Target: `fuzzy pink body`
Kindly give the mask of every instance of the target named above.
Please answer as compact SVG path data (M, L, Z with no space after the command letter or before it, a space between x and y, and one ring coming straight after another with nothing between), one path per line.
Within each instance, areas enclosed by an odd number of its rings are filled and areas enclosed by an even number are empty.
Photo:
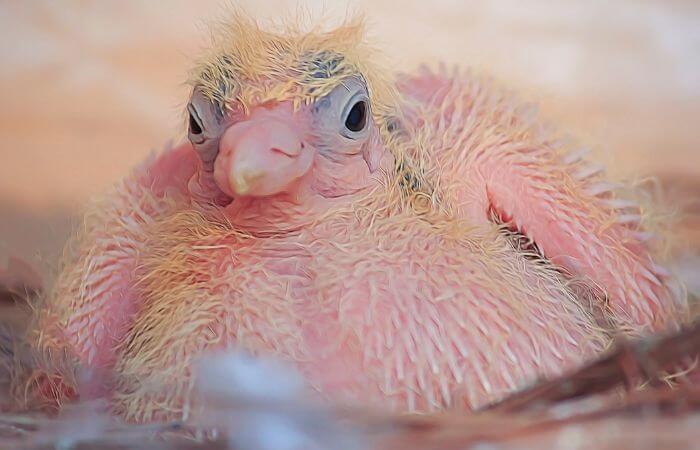
M398 411L454 408L471 409L496 400L534 380L559 374L598 354L610 341L603 322L637 333L675 325L683 317L685 304L640 238L638 226L596 173L544 136L538 124L481 81L469 77L427 73L401 80L404 107L399 138L416 143L409 152L431 184L433 199L423 211L386 205L394 159L386 156L380 175L355 172L352 178L367 184L357 194L324 198L309 207L290 198L236 200L226 206L205 201L200 160L189 144L169 149L127 178L88 221L74 258L58 280L42 318L48 342L60 342L83 366L114 377L99 394L111 397L116 410L131 420L150 420L188 412L192 359L206 351L236 347L292 362L324 397L338 401L388 406ZM492 220L494 213L535 241L550 263L522 253Z

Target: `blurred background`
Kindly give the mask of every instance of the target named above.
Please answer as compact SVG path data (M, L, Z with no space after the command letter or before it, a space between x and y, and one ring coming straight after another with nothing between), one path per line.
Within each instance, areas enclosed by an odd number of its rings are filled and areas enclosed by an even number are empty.
M224 2L217 0L151 2L94 0L34 1L0 0L0 244L0 268L12 254L37 265L44 274L51 270L78 213L90 197L100 193L124 175L148 153L184 136L182 111L188 93L184 83L192 56L207 44L207 23L223 17L228 3L238 4L261 18L277 17L303 9L338 20L354 10L367 13L372 38L393 67L409 70L422 62L447 61L488 73L519 92L524 100L538 102L543 116L594 150L609 166L614 175L626 177L656 176L669 192L669 203L685 212L674 231L682 249L674 259L691 288L698 290L698 263L689 249L700 249L700 2L696 0L589 0L585 1L505 0L475 1L441 0L369 0L346 3L318 1L292 3L267 0Z

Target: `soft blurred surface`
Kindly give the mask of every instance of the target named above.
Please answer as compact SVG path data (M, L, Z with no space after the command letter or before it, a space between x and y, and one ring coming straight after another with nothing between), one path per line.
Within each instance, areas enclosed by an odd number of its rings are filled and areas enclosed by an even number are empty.
M523 99L539 102L543 115L596 151L609 164L613 173L625 176L657 175L671 189L671 202L695 214L678 227L678 239L700 247L700 196L700 1L637 0L595 1L496 0L487 2L447 0L413 1L369 0L337 4L327 1L293 3L265 0L236 1L260 17L282 17L285 11L312 10L336 19L356 10L367 13L372 37L393 66L408 70L422 62L447 61L488 73L520 92ZM11 254L41 264L43 270L52 265L69 231L72 218L89 198L105 190L150 152L161 148L170 139L182 138L182 109L188 93L184 83L190 60L206 44L207 22L224 16L227 3L213 0L156 2L67 0L61 2L0 0L0 137L0 267ZM697 282L692 261L686 279Z

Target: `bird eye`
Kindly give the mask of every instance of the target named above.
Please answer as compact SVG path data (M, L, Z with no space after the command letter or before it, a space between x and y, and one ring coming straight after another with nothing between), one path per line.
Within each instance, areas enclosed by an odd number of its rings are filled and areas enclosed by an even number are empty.
M198 135L202 134L203 130L203 125L202 127L201 121L193 107L191 105L188 109L189 115L189 130L192 135Z
M224 127L224 117L220 108L203 94L202 90L197 86L193 91L190 101L187 106L188 133L188 137L194 149L198 153L206 171L213 171L214 162L218 154L220 138Z
M346 117L345 122L345 127L349 130L353 132L359 132L363 130L367 122L367 106L366 101L360 100L355 103L349 111Z
M313 112L316 121L315 125L320 135L335 136L339 135L347 140L349 146L352 141L356 142L367 138L369 129L372 125L372 107L367 87L362 77L358 75L344 79L329 93L314 103Z

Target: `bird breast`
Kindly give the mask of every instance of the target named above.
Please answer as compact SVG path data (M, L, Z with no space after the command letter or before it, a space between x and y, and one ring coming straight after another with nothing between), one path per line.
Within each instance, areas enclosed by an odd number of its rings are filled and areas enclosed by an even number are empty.
M393 406L398 410L428 411L453 407L472 409L498 399L539 377L557 375L601 350L605 340L593 324L593 320L551 267L522 258L494 229L466 229L460 233L442 231L450 224L428 224L408 215L377 220L370 227L341 215L291 235L260 239L224 228L195 230L202 222L183 226L182 219L167 219L155 228L142 260L139 286L146 305L134 325L119 371L125 376L122 390L133 391L128 383L141 383L160 368L183 363L190 355L224 347L242 348L254 354L273 355L294 363L323 397L344 402L365 402ZM184 241L171 231L184 228Z

